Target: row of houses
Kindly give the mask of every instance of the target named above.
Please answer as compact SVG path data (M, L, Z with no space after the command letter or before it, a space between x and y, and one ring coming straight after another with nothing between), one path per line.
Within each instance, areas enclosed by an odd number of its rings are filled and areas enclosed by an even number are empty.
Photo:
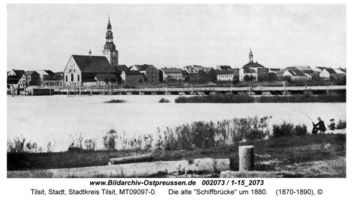
M302 82L314 80L318 81L322 80L325 81L329 80L334 81L346 80L346 69L344 68L338 68L322 67L318 67L312 68L309 66L292 66L284 69L283 72L282 76L285 80L289 80L293 82Z
M9 90L12 86L12 88L16 88L23 89L29 86L62 86L63 84L63 72L54 72L50 70L45 70L27 71L15 69L13 69L7 72L7 86Z
M317 67L313 68L309 66L292 66L284 68L267 68L259 63L253 61L253 54L250 50L249 57L249 62L244 65L240 68L233 68L227 65L219 65L214 68L210 67L204 67L200 65L189 65L182 68L174 67L165 67L159 69L153 65L147 64L127 66L118 64L113 66L105 56L82 55L71 55L65 67L63 72L53 72L49 70L28 71L18 70L12 70L8 72L8 84L12 84L19 88L24 88L32 85L43 86L95 86L118 85L136 86L141 85L157 85L163 83L186 83L195 84L248 82L253 81L259 82L264 81L274 81L283 80L295 82L304 82L312 80L343 80L346 76L346 69L342 68Z

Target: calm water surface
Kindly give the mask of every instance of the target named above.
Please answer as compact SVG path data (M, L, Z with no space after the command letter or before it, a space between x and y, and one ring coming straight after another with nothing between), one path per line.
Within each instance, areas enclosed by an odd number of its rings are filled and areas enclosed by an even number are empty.
M45 149L48 142L52 142L53 146L56 151L66 150L73 138L81 134L85 138L93 138L100 140L105 133L111 129L118 130L118 133L125 134L127 137L146 134L156 134L157 127L174 127L182 124L200 120L207 121L215 121L237 117L272 116L270 124L283 122L283 120L298 124L306 124L310 130L312 126L309 117L315 120L319 115L327 124L330 118L346 120L346 103L272 103L238 104L177 104L173 103L176 96L149 96L145 95L127 96L77 96L69 97L64 96L18 96L14 97L8 96L7 100L8 102L8 140L21 136L37 143ZM124 99L128 103L116 104L108 104L103 102L112 99ZM170 99L171 103L157 103L162 98Z

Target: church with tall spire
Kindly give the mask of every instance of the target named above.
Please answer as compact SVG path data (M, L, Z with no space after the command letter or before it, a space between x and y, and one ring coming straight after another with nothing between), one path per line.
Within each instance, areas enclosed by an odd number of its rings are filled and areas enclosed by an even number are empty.
M103 55L107 58L112 66L117 66L119 62L119 53L117 49L116 51L116 47L113 40L113 36L112 27L110 22L110 18L109 16L108 21L106 35L106 40L103 51Z

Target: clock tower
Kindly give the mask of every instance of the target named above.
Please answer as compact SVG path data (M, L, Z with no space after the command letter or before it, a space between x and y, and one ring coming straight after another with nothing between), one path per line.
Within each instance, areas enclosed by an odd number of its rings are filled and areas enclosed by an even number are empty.
M117 66L118 64L118 52L116 49L116 47L113 41L113 36L112 27L110 22L110 18L109 17L108 22L106 36L106 42L104 46L103 53L104 56L106 56L112 66Z

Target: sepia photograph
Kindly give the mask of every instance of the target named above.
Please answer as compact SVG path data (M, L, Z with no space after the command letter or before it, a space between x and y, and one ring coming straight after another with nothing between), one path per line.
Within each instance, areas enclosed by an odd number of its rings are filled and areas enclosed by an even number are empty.
M6 171L8 179L19 178L346 178L346 73L346 5L342 4L7 4L7 134Z

